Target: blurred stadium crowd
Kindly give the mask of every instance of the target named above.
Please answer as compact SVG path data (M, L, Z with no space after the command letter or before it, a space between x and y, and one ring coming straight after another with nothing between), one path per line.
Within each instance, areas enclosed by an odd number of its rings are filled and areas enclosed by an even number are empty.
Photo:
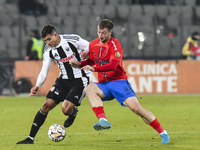
M120 40L124 49L124 58L151 59L181 59L181 49L186 38L194 31L199 31L200 7L198 0L148 0L150 1L140 0L40 0L38 1L47 7L47 13L43 15L28 15L20 13L18 4L20 0L0 0L0 41L1 45L0 50L0 59L8 58L16 60L25 58L27 40L28 40L31 29L37 29L40 31L43 26L47 24L53 24L58 29L58 33L75 33L80 35L89 41L97 37L96 28L99 20L103 18L111 19L115 24L113 36Z

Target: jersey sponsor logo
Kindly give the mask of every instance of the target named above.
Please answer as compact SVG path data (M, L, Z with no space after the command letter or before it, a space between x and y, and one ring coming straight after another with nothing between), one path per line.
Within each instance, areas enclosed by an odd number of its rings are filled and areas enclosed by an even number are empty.
M109 59L105 60L98 58L99 59L95 59L95 63L104 63L102 64L106 63L109 63Z
M72 55L66 58L60 59L56 61L63 62L67 62L72 59L75 55L74 52Z

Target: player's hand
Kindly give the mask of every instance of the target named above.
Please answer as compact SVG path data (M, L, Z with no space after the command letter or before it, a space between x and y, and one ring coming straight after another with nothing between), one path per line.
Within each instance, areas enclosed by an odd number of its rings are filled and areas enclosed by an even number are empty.
M89 65L87 65L81 68L81 69L85 71L90 71L94 72L95 71L93 67Z
M74 60L70 60L69 63L72 67L79 68L81 64L79 61Z
M39 89L39 88L40 87L36 86L31 88L29 96L31 97L32 96L36 94Z
M86 52L82 51L80 52L81 56L81 57L83 60L87 58L87 56L88 56Z

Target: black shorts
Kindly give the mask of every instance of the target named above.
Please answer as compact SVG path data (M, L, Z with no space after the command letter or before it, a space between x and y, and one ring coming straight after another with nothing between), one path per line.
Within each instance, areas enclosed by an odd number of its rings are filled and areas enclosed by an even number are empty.
M62 101L67 100L71 102L76 106L79 106L81 104L82 100L85 96L84 88L89 84L89 77L81 77L83 78L71 79L65 79L57 78L57 79L54 84L51 88L46 97L52 99L58 104Z

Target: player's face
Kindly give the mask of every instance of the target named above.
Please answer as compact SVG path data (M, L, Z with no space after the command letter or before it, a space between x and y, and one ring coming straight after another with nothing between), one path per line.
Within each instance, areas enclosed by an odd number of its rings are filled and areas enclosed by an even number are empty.
M102 29L98 28L98 35L100 42L105 44L106 43L110 40L112 32L113 31L109 31L108 28L104 28Z
M49 34L45 37L43 39L47 45L48 44L50 47L54 47L58 45L60 41L60 39L58 35L59 34L54 33L56 34L51 35Z

